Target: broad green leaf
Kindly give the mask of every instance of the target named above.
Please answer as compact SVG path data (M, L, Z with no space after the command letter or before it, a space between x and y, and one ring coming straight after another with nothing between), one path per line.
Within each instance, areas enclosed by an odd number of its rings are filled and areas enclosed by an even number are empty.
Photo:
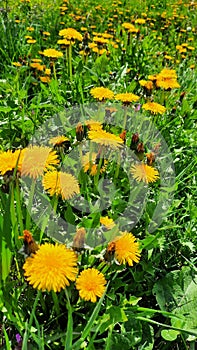
M171 319L171 323L173 327L181 328L184 330L197 332L197 297L196 299L197 291L197 277L192 269L188 267L183 267L182 269L171 272L168 274L154 285L153 292L156 296L157 301L159 305L162 310L170 311L181 318L181 320Z
M171 330L163 330L162 329L161 334L163 338L164 339L168 341L172 341L176 340L177 336L181 333L180 332L175 330L169 329Z

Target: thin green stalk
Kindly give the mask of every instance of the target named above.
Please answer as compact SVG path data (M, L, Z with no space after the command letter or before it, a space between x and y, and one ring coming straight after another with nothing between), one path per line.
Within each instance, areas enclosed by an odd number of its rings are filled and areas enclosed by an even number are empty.
M118 151L118 157L116 165L116 168L114 176L114 181L116 181L118 179L120 168L121 154L119 148Z
M100 173L101 167L103 160L103 148L101 148L101 151L99 156L100 158L99 157L99 162L97 168L97 173L94 177L94 184L97 189L98 183L98 181Z
M59 302L56 292L55 293L52 289L52 297L54 304L54 308L57 315L58 317L60 314L60 309Z
M17 179L16 181L15 194L16 204L17 216L20 229L21 233L24 229L23 222L23 217L21 205L21 199L20 194L19 183Z
M26 350L27 348L27 344L30 332L31 332L31 328L33 321L33 320L35 316L36 309L39 299L40 299L41 291L38 290L33 306L30 316L29 322L26 324L26 328L25 333L23 338L22 349L20 350Z
M67 289L65 289L65 293L67 301L68 316L67 329L66 335L65 344L64 350L67 350L72 349L73 333L73 324L72 309L69 298Z
M52 62L53 68L53 72L54 78L57 82L56 68L55 65L55 61Z
M69 73L70 81L71 83L73 78L72 73L72 45L71 43L68 47L68 54L69 68Z
M57 212L58 200L58 196L54 195L51 202L51 206L50 205L49 205L46 215L43 220L41 228L40 237L40 241L41 241L46 228L48 224L51 213L51 208L52 206L52 208L55 214ZM36 224L39 225L39 222Z
M182 339L183 344L185 348L185 350L188 350L188 347L184 338L184 337L182 333L180 335Z
M79 350L81 347L81 345L83 342L87 337L90 333L94 324L95 321L99 313L103 300L105 296L105 294L107 290L109 283L108 284L105 292L102 296L96 305L91 316L90 317L81 335L80 339L79 339L72 345L72 349L66 349L69 350Z
M124 110L124 114L123 127L123 132L126 128L127 118L128 107L127 106L123 106Z
M113 325L110 325L108 331L108 336L106 340L105 349L106 350L111 350L112 342L111 343L113 329Z
M157 325L158 327L158 325L166 328L171 329L182 332L184 332L191 335L197 336L197 332L193 330L188 330L176 327L171 326L163 323L158 322L148 318L140 316L135 316L135 319L147 322L153 324Z
M28 231L30 228L31 218L31 214L33 203L34 194L35 190L36 182L34 179L32 182L30 191L29 196L29 200L27 208L26 221L25 227Z
M10 214L12 226L12 231L14 234L14 239L16 243L18 240L19 233L18 228L18 222L16 212L15 204L14 189L14 183L11 183L10 186L11 199L10 200Z

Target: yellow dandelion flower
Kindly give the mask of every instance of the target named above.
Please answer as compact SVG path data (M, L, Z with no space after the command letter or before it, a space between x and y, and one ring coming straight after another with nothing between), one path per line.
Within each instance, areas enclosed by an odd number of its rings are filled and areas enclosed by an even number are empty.
M43 71L45 67L46 66L42 65L38 62L32 62L34 63L30 63L30 67L36 69L40 71Z
M96 43L89 43L88 46L91 50L92 49L98 46L97 45Z
M42 34L46 36L50 36L50 32L44 31Z
M95 87L97 88L92 88L90 91L90 93L92 96L100 101L102 101L106 99L113 99L114 95L114 94L110 89L103 87Z
M53 170L55 165L59 164L58 154L49 147L39 146L32 146L26 150L22 165L21 172L22 176L28 176L34 179L38 178L39 176L43 175L43 172L47 170Z
M34 58L36 59L31 59L32 62L37 63L41 63L43 61L40 59Z
M103 55L105 53L111 53L105 49L101 49L99 50L98 51L99 55ZM94 49L93 50L94 52Z
M21 150L17 150L13 152L10 150L3 152L0 153L0 171L1 175L3 175L7 172L9 171L13 171L16 167L19 172L21 171L22 163L24 157L25 149Z
M121 101L125 104L130 104L131 102L135 102L139 100L140 98L140 97L132 93L125 92L127 93L122 93L115 95L115 99L119 101Z
M50 58L58 58L63 56L63 53L57 50L53 49L46 49L43 51L43 55Z
M16 67L21 67L23 65L19 62L12 62L12 65Z
M97 174L98 170L98 165L96 164L92 164L92 166L90 168L90 174L91 176L95 176Z
M110 218L107 216L103 217L100 217L100 223L106 227L106 228L110 230L111 229L115 226L115 224L112 218Z
M98 36L94 37L93 38L93 42L96 42L101 45L103 44L107 44L109 42L108 39L106 39L102 37L96 37Z
M49 76L41 76L40 79L41 82L44 83L50 83L51 80Z
M77 257L75 253L64 245L60 244L53 245L53 244L46 243L41 245L38 251L30 257L27 258L23 266L23 268L25 271L24 275L27 277L27 281L35 288L44 291L51 291L58 292L65 287L70 285L69 281L74 281L76 277L78 271L77 266Z
M85 125L87 125L88 129L91 130L100 130L102 129L102 125L101 122L93 120L92 118L91 120L87 120L85 121Z
M83 154L82 161L82 163L84 171L85 172L86 172L91 169L91 167L95 161L97 156L97 153L93 152L89 153L91 152L87 152L84 156Z
M68 138L63 135L59 135L59 136L54 137L50 139L49 143L53 145L54 146L58 146L65 142L65 141L69 141L69 138Z
M140 80L139 83L140 85L144 87L148 90L152 90L153 88L153 83L150 79L149 81L144 80Z
M188 48L188 50L194 51L195 49L195 47L191 46L186 47Z
M126 22L125 21L122 25L123 28L128 30L133 29L135 28L133 24Z
M130 170L133 176L138 182L142 181L146 183L154 182L158 180L159 176L159 172L153 167L145 164L144 163L140 163L140 164L133 165Z
M146 20L144 19L139 18L135 20L135 23L138 24L145 24L146 22Z
M79 294L81 298L87 301L96 302L98 296L98 298L102 297L103 293L105 292L105 288L106 282L104 275L96 269L94 268L88 268L90 269L83 270L80 274L78 278L76 280L76 287L79 291Z
M157 73L156 79L156 83L157 87L163 88L166 89L179 88L180 86L178 82L177 81L177 76L176 71L171 69L165 68L158 74Z
M157 79L158 77L169 78L177 79L177 75L175 70L166 68L165 68L157 75Z
M163 88L165 89L180 88L180 86L176 79L168 78L158 78L156 82L157 87Z
M129 263L128 264L129 266L133 266L133 262L139 263L140 257L139 244L136 240L132 233L129 233L125 231L126 232L120 232L122 236L117 236L113 241L115 244L115 253L114 255L116 260L121 264Z
M157 113L161 114L165 113L166 109L165 107L160 104L159 104L155 102L148 102L142 105L143 110L144 109L150 111L155 114Z
M46 75L50 75L51 73L51 69L49 68L45 68L45 72L44 72Z
M51 196L56 195L56 196L61 195L62 199L66 200L73 197L75 194L79 194L80 192L79 185L77 179L72 175L67 173L61 172L55 170L50 172L46 172L43 178L42 183L44 188Z
M26 29L29 31L34 31L34 28L32 27L27 27Z
M124 142L120 137L105 131L106 130L90 130L88 133L88 137L94 142L102 145L105 146L113 148L117 148L121 147Z
M72 42L66 39L61 39L57 41L58 44L63 45L69 46L71 43Z
M36 40L34 39L28 39L27 42L28 44L32 44L36 43Z
M67 29L63 29L59 31L59 35L64 37L64 38L69 40L74 39L78 39L76 40L82 41L83 37L82 36L78 31L73 28L65 28Z
M152 81L156 81L157 78L157 74L153 75L149 75L148 78L148 79Z

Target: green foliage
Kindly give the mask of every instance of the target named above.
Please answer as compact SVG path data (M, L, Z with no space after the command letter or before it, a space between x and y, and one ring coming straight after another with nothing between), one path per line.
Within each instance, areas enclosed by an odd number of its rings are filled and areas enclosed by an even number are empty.
M197 92L196 87L196 5L191 1L139 1L136 7L136 1L89 0L77 1L20 1L6 0L1 3L0 34L1 41L0 54L1 77L0 82L0 130L1 152L27 147L36 133L46 146L55 132L69 137L69 142L55 148L61 161L58 169L64 168L74 174L76 168L80 169L77 176L80 186L80 196L67 201L59 197L51 196L43 190L41 177L27 189L29 183L21 180L16 169L0 176L0 312L1 318L0 349L79 350L137 350L179 350L194 349L197 335L196 222L197 213L196 166L197 162L196 149ZM106 291L95 304L81 299L73 283L62 292L37 292L27 282L23 275L25 256L20 254L23 242L19 239L24 229L30 230L38 243L58 241L71 247L77 228L86 229L86 249L81 249L77 252L79 269L95 267L104 274L107 281ZM84 171L81 161L87 139L88 127L84 123L82 141L77 139L76 128L80 114L83 120L97 118L103 123L107 114L108 123L103 124L104 130L118 136L126 129L126 143L121 153L105 150L107 162L105 173L92 175L90 170ZM160 173L159 181L144 186L129 177L131 159L126 160L124 152L131 147L132 137L137 131L144 146L143 161L147 161L145 154L155 149L157 167ZM140 245L141 255L139 263L133 266L121 265L115 260L113 255L106 252L107 244L134 222L138 218L132 230ZM90 88L103 86L110 89L115 93L132 92L140 97L139 103L132 103L130 108L119 106L117 101L109 102L108 107L117 108L116 112L106 112L101 103L99 108L86 106L94 101ZM157 74L164 68L175 69L180 88L164 90L154 86L150 91L140 85L140 80L149 80L149 75ZM58 44L60 29L72 27L82 34L84 40L73 42L69 48ZM166 107L166 113L154 114L141 108L149 99ZM47 48L54 48L63 52L63 57L54 61L41 53ZM117 224L109 229L100 223L101 216L109 216ZM108 33L107 42L95 45L95 36L99 37L101 33ZM136 30L130 32L122 27L123 23L133 24ZM101 169L103 165L100 149L95 164ZM175 183L166 177L170 167L171 172L175 171ZM160 138L153 131L155 126L165 140L159 148ZM31 66L35 59L42 60L37 68ZM26 36L32 36L36 43L28 43ZM21 334L22 342L17 345L16 334ZM135 23L138 18L145 19L145 24ZM50 120L54 115L58 116L57 123ZM49 77L48 83L40 80ZM59 227L62 220L66 224ZM138 154L134 148L134 155Z

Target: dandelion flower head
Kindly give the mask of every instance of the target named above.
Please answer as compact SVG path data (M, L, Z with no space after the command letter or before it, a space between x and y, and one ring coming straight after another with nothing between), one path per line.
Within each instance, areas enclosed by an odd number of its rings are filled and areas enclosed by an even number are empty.
M89 139L96 143L113 148L117 148L121 147L124 142L120 137L105 131L106 130L90 130L88 133L88 135Z
M54 146L58 146L62 144L66 141L69 141L69 138L68 138L63 135L59 135L59 136L54 137L50 139L49 143L53 145Z
M122 93L115 95L115 99L124 103L125 104L130 104L132 102L137 102L140 98L140 97L132 93L125 92L127 93Z
M109 216L103 216L105 217L100 217L100 223L106 227L106 228L110 230L111 229L115 226L115 224L112 218L107 217Z
M133 176L138 182L142 181L146 183L156 182L157 181L159 177L159 173L154 167L147 165L143 163L141 163L132 166L130 171Z
M155 114L160 113L158 114L162 114L165 113L166 109L165 107L158 103L154 102L148 102L144 104L143 103L142 108L151 112Z
M114 95L114 94L110 89L102 87L95 87L90 90L90 93L92 96L100 101L102 101L106 99L113 99Z
M106 282L104 275L96 269L94 268L90 268L82 271L76 281L76 287L79 291L79 294L81 298L87 301L96 302L98 296L98 298L102 297L103 293L105 292L105 288Z
M43 175L44 171L50 170L54 169L54 166L58 165L60 161L59 161L57 153L50 148L51 147L39 146L33 146L26 149L25 155L23 160L21 172L22 176L28 176L34 179L38 178L39 176Z
M43 55L50 58L58 58L63 56L63 53L55 49L46 49L43 51Z
M133 262L139 263L140 257L139 242L136 242L136 238L134 237L132 233L129 233L125 231L126 232L119 232L122 234L119 236L117 236L113 242L115 242L115 259L121 264L129 263L128 264L129 266L133 266Z
M64 38L69 40L74 39L78 39L76 40L82 41L83 37L82 36L78 31L73 28L65 28L67 29L63 29L59 31L59 35L64 37Z
M27 258L23 266L24 271L25 270L24 274L26 277L28 282L35 288L44 291L51 291L58 292L70 284L69 280L70 281L74 281L76 277L78 271L77 266L77 257L73 251L67 248L62 244L58 244L54 245L47 243L41 245L38 251L32 256Z
M59 172L56 170L52 171L50 171L45 173L43 177L42 183L44 188L51 196L56 195L56 196L61 195L62 199L65 200L72 198L75 194L79 194L80 192L79 185L77 179L72 175L68 173L63 172Z
M0 153L0 171L1 175L3 175L7 172L9 171L13 171L17 166L17 171L21 171L22 163L24 157L25 151L25 149L21 150L17 150L13 152L10 150L3 152Z

